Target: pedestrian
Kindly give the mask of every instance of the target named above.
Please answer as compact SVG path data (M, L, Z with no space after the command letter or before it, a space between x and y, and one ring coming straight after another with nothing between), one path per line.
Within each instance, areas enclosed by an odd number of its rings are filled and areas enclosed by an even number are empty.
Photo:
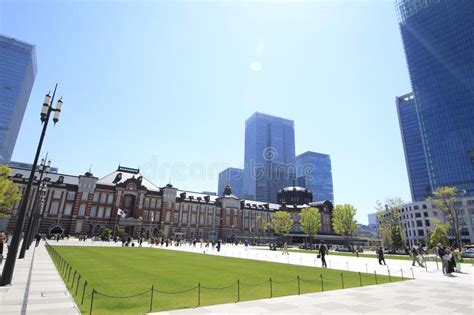
M437 248L437 252L439 257L440 257L442 264L442 270L443 274L447 274L448 261L445 257L447 253L445 247L442 246L441 243L438 243Z
M36 240L35 247L39 247L38 246L41 240L41 234L37 233L39 234L36 234L35 239Z
M139 241L139 247L142 247L143 237L140 236Z
M381 247L379 247L377 251L378 258L380 266L381 264L382 266L382 261L384 266L385 264L386 266L386 261L385 263L383 248Z
M287 242L284 242L283 248L282 255L289 255Z
M217 243L216 248L218 252L220 252L221 246L221 240L218 240Z
M451 250L449 248L444 250L447 251L443 257L444 260L446 260L447 267L446 268L446 274L451 275L454 271L455 264Z
M414 245L411 250L410 252L412 256L412 266L415 266L415 262L417 262L419 266L424 267L424 266L420 261L418 257L418 250L416 246Z
M244 240L244 246L246 252L248 249L248 247L249 243L247 239Z
M3 255L4 245L6 238L6 236L4 232L2 230L0 233L0 264L2 263L3 259Z
M10 234L12 233L8 234L7 239L7 243L6 241L7 247L7 249L9 249L12 241L12 234Z
M318 258L321 258L323 268L327 268L327 264L325 258L326 254L328 254L328 250L324 243L325 242L322 242L319 248L319 251Z
M453 252L453 257L455 261L456 271L457 272L461 273L461 264L463 261L463 259L461 253L458 248L455 248Z

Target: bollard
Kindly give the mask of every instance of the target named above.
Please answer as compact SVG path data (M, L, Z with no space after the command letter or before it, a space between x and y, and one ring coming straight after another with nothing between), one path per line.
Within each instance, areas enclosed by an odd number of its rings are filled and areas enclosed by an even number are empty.
M375 283L378 284L377 275L376 270L374 270Z
M75 279L77 272L78 271L74 271L72 282L71 286L71 290L74 286Z
M347 271L349 271L348 262L349 261L346 261Z
M237 280L237 302L241 301L240 300L240 280Z
M67 282L68 284L69 282L70 276L72 269L72 267L70 266L68 271Z
M201 288L200 281L198 284L198 306L200 306L200 300Z
M390 271L391 270L387 269L388 272L389 282L391 282L391 276Z
M273 296L272 283L272 279L270 276L269 280L270 286L270 298L274 297Z
M94 288L92 291L91 301L90 308L90 315L92 315L93 304L94 300L95 290Z
M366 262L366 273L368 273L368 266Z
M81 301L81 305L83 305L84 301L85 292L87 285L87 281L85 281L83 287L83 289Z
M362 287L363 286L362 281L361 272L357 273L359 274L360 286Z
M415 279L414 274L413 268L411 268L412 275L412 279Z
M302 265L302 257L300 257L300 265Z
M404 280L403 271L403 269L399 270L401 271L401 276L402 280Z
M298 295L300 295L300 290L301 292L300 287L300 277L298 274L297 278L298 290Z
M153 300L154 292L154 288L153 284L151 288L151 292L150 307L149 312L151 312L153 307Z
M343 273L340 273L341 279L342 290L343 288L344 290L344 282Z
M79 274L76 286L75 294L77 297L79 283L81 279L81 275Z
M320 276L321 282L322 292L324 292L324 290L323 277L321 273Z
M330 267L329 267L331 270L332 266L332 261L330 259L329 262Z
M438 261L437 256L435 256L436 265L438 272L439 270Z

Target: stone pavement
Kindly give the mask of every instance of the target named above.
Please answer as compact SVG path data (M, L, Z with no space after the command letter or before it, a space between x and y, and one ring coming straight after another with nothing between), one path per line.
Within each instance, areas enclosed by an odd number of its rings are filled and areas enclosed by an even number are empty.
M444 283L438 286L429 280L410 280L410 281L391 283L382 285L331 291L319 293L314 293L245 302L200 307L200 308L154 313L163 315L198 314L207 314L211 315L226 314L359 314L474 314L473 299L473 290L467 290L464 285L454 283Z
M11 286L0 287L0 315L21 314L46 314L50 315L57 314L59 315L80 314L61 277L47 252L43 242L36 248L31 248L27 253L25 258L17 261ZM4 265L1 265L2 271Z

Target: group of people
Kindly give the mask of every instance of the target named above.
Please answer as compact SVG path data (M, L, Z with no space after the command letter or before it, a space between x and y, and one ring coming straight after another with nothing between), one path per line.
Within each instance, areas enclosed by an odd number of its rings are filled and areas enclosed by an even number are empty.
M437 253L441 260L442 264L442 270L444 275L450 275L454 272L461 272L461 264L463 261L462 256L458 249L450 247L446 247L441 244L438 244L437 249Z

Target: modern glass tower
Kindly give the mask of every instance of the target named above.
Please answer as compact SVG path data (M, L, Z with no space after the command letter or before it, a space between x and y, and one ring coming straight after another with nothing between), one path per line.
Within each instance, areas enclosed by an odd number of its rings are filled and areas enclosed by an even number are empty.
M407 170L410 186L412 201L422 201L428 198L432 194L430 183L425 154L421 134L420 126L415 104L415 99L413 93L410 93L396 98L396 105L404 150Z
M333 185L332 176L331 160L329 155L315 152L308 151L295 157L296 161L297 181L298 185L308 188L312 191L313 197L313 201L321 201L328 200L334 203Z
M11 158L19 131L35 78L37 70L35 46L22 42L12 38L0 35L0 164L8 163Z
M246 120L245 141L245 156L243 197L265 202L277 202L277 194L278 190L291 184L295 178L296 173L295 164L295 145L294 122L290 120L256 112L250 118Z
M243 174L244 170L237 168L228 168L219 173L218 190L218 195L221 196L223 195L224 189L226 186L230 186L233 194L241 198L244 196L242 191L243 187Z
M474 0L459 0L455 1L443 0L424 1L416 0L396 0L396 6L398 11L401 34L404 46L413 92L415 96L415 106L419 121L421 137L425 154L431 190L444 186L453 186L467 191L467 195L474 195L474 17Z

